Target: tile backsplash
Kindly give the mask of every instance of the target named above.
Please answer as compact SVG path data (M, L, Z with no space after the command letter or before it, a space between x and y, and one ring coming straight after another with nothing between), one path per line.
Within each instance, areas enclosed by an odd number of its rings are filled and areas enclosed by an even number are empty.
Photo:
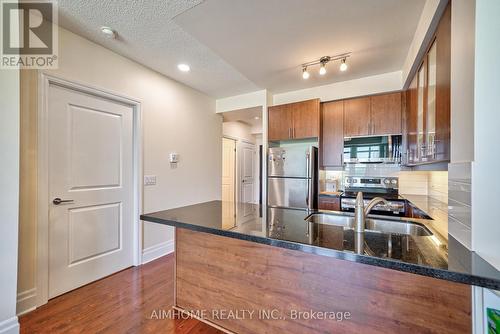
M378 176L399 177L399 192L403 194L420 195L429 196L444 203L448 203L448 172L444 171L401 171L399 166L395 165L359 164L346 165L345 171L321 171L320 175L320 179L338 179L341 190L344 176Z
M449 189L448 194L448 209L449 233L457 240L471 250L471 162L465 162L463 163L449 163L448 182Z

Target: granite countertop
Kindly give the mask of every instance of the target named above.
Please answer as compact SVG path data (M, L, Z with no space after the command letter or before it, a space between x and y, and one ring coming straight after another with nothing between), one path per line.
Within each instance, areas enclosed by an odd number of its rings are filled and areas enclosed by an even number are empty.
M408 201L410 205L417 209L421 211L433 219L426 223L433 228L446 239L448 238L448 204L444 202L438 200L430 196L422 195L400 194L400 196Z
M223 221L222 214L225 201L212 201L188 206L141 215L142 220L218 235L331 257L406 272L452 281L494 289L500 289L500 273L475 253L470 251L450 236L447 241L438 234L428 220L410 219L425 226L434 234L430 236L415 236L365 231L361 237L363 242L359 243L360 234L355 233L350 229L339 226L304 221L308 215L305 211L295 210L269 209L268 213L275 223L267 225L258 215L259 206L252 204L242 204L238 211L247 213L245 217L237 217L234 222ZM350 215L346 213L330 212L339 215Z
M318 194L321 196L327 196L338 197L343 193L342 191L332 192L327 191L323 191Z

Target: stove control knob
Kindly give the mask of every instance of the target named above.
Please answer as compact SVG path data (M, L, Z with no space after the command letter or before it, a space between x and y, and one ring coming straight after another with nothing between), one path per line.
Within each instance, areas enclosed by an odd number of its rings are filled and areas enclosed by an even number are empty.
M397 180L395 179L394 179L390 182L394 185L396 185L397 184Z
M389 179L385 179L384 182L385 184L389 184L390 182L390 180Z

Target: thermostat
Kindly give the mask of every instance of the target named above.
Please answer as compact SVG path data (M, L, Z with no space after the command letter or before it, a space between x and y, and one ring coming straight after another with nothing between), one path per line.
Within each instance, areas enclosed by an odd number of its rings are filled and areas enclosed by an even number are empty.
M173 152L175 153L170 153L169 155L169 159L170 163L178 163L179 156L178 153Z

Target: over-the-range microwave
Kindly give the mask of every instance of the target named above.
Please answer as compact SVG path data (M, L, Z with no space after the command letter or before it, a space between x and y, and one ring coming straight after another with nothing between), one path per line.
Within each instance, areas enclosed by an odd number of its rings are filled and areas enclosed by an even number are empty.
M388 163L399 164L401 161L401 151L402 135L386 135L384 136L349 137L344 138L344 148L343 159L344 163Z

